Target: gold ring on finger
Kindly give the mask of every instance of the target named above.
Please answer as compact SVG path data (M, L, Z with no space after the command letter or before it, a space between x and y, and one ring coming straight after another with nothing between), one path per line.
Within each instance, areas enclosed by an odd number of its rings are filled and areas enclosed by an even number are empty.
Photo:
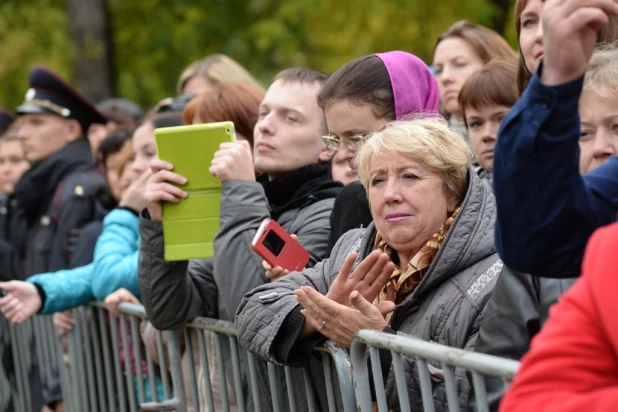
M320 332L324 329L326 325L326 321L324 321L326 320L322 321L321 325L320 323L319 332Z

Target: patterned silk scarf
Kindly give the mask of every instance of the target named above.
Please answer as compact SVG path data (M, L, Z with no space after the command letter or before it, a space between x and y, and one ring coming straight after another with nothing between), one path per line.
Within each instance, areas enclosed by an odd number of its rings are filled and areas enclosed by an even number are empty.
M374 304L384 301L391 301L398 305L411 293L422 280L435 257L448 231L452 225L460 209L460 205L455 210L440 228L415 255L407 265L403 269L395 265L394 270L387 284L383 287L378 296L375 300ZM377 248L383 252L388 254L392 262L393 256L397 252L389 246L378 232L375 243ZM392 313L386 316L386 320L390 326Z

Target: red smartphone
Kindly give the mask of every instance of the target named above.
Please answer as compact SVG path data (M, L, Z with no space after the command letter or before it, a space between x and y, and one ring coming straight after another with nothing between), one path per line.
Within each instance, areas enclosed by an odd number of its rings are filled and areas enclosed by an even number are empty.
M278 266L290 271L299 271L304 269L309 260L310 256L308 252L301 246L299 242L290 236L276 221L269 219L265 219L255 235L251 245L252 249L270 265L274 268Z

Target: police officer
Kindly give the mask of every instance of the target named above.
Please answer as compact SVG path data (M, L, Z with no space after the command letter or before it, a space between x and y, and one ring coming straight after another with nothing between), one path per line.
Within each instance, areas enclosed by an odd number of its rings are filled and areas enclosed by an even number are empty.
M13 279L24 280L32 275L72 268L72 252L82 227L96 218L96 202L101 192L106 190L104 177L95 170L95 164L87 137L88 127L94 123L105 123L104 117L76 91L56 74L47 68L38 65L30 71L29 81L30 87L25 96L25 101L16 110L20 124L17 133L23 145L25 155L31 166L16 184L13 196L17 203L15 217L25 228L24 233L12 235L10 240L15 249L13 257ZM33 411L40 411L44 403L53 406L62 400L57 382L43 383L44 391L38 381L37 362L33 362L29 371L30 401ZM33 343L33 337L29 336L28 340ZM32 345L31 356L35 352Z
M105 189L104 177L94 170L94 161L86 135L91 123L105 123L103 116L71 87L49 69L38 66L30 72L30 88L26 94L24 103L15 110L22 124L17 133L23 144L26 158L33 164L15 186L14 196L18 203L18 207L27 225L27 239L24 252L24 270L16 274L16 278L22 280L35 274L71 268L71 252L81 228L94 219L96 196Z

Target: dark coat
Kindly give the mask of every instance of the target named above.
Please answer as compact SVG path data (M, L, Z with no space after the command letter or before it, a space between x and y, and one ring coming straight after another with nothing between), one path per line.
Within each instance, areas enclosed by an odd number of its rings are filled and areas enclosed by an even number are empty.
M16 278L16 274L23 272L23 253L16 253L16 251L24 250L26 237L25 236L26 224L24 219L18 219L16 215L17 211L17 200L11 195L2 195L0 198L0 281L8 281Z
M614 221L618 191L618 157L614 156L606 164L581 177L578 166L580 129L578 106L584 76L565 84L553 87L542 85L539 76L541 66L518 101L503 120L496 144L493 173L496 199L499 211L496 227L496 247L506 266L535 276L565 278L578 276L586 243L593 231Z
M578 278L563 279L541 278L515 271L504 266L499 277L492 295L489 300L476 342L475 351L519 361L529 350L531 341L541 329L548 318L549 309L575 282ZM507 388L502 378L486 376L485 380L490 409L497 412L499 403ZM475 401L471 400L470 410L476 410L472 406Z
M0 267L8 278L22 280L39 273L51 272L71 267L73 253L81 229L95 218L96 202L98 194L106 188L103 176L94 170L94 165L88 141L83 138L67 145L63 149L46 159L33 165L22 177L16 185L3 225L5 239L0 244ZM41 410L44 402L49 404L61 399L58 381L43 382L43 391L39 380L38 363L36 357L34 335L24 337L24 344L30 346L30 355L33 360L28 373L28 381L33 410ZM13 366L3 358L3 368L9 372Z
M96 218L97 208L96 203L101 191L106 191L104 177L94 170L94 163L87 140L81 139L69 144L57 153L35 165L25 173L15 187L15 197L18 202L18 212L15 218L24 220L26 227L26 238L24 250L18 251L24 255L24 268L22 273L16 274L16 278L23 279L36 274L50 272L70 268L73 254L81 229Z
M331 214L330 219L331 232L330 232L327 255L329 256L334 246L342 235L350 230L360 228L366 228L373 220L370 209L366 191L360 182L353 182L344 187L336 198Z

